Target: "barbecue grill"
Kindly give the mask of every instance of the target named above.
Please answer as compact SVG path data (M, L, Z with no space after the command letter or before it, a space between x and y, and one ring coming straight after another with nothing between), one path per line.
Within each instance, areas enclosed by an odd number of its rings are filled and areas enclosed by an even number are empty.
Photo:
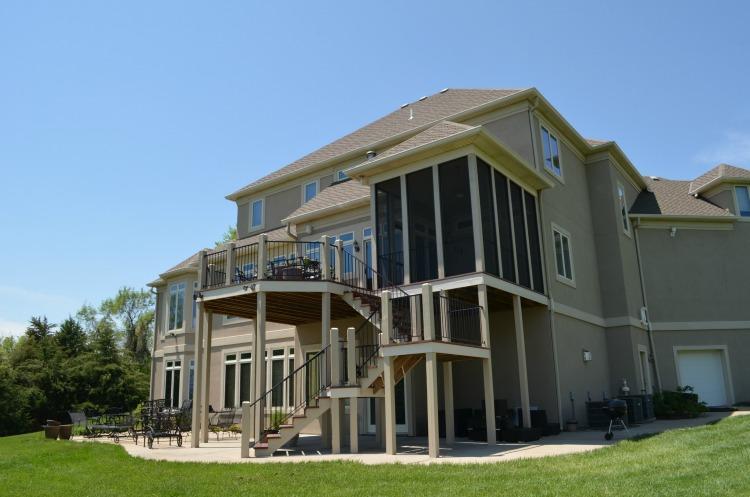
M608 430L605 436L605 440L611 440L613 437L613 427L620 427L627 432L629 432L624 420L627 416L627 405L626 401L619 399L612 399L602 408L610 420Z

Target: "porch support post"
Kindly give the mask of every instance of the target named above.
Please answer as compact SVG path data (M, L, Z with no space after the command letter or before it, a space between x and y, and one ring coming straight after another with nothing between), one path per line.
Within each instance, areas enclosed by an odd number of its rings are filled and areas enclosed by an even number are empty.
M196 448L200 446L201 418L201 411L207 408L202 401L202 383L204 375L202 356L204 333L204 312L202 302L195 302L194 306L198 304L197 315L198 328L195 332L194 341L194 360L195 368L194 372L196 380L193 385L193 398L191 430L191 447Z
M266 326L266 292L258 292L256 296L256 312L253 361L255 373L255 386L256 398L263 396L266 391L266 362L265 358ZM254 423L254 439L256 443L260 441L265 417L265 401L261 400L255 404Z
M489 357L482 360L483 366L483 376L485 407L485 414L488 444L492 445L496 444L496 418L494 398L494 389L493 372L491 352L491 338L489 319L489 309L488 290L486 285L478 285L478 302L481 308L480 317L480 329L482 345L490 351Z
M226 265L225 282L226 286L232 285L233 280L235 273L235 242L230 242L226 244Z
M204 357L203 362L204 369L203 382L202 415L202 420L200 433L203 443L207 443L210 434L209 427L209 413L211 370L211 345L213 325L213 311L204 312L205 322L204 326L206 331L205 344L203 352Z
M432 285L428 283L422 284L421 302L423 337L425 341L431 341L435 340L435 327L434 304ZM418 314L416 319L412 320L418 320Z
M323 280L331 280L330 249L330 240L328 236L322 236L321 241L322 246L321 247L320 259L321 267L321 276Z
M393 356L384 356L384 363L385 415L385 452L392 455L396 455L396 426L395 403L395 374Z
M375 410L376 442L376 446L381 449L385 450L384 422L385 417L385 413L384 406L385 408L384 398L377 398L377 397L370 400L375 403Z
M338 455L341 451L341 404L342 402L340 398L331 398L331 441L331 452Z
M330 351L331 361L331 386L341 386L343 383L342 378L341 361L341 349L340 344L339 329L334 327L330 329L330 339L331 347Z
M451 361L442 362L443 369L444 395L444 403L446 444L452 445L455 441L454 401L453 396L453 370Z
M358 438L359 434L358 423L358 397L350 397L349 402L349 420L350 442L350 453L354 454L358 453Z
M438 373L437 354L434 352L425 353L426 357L426 383L427 403L428 433L428 451L430 459L439 457L439 439L438 416L439 405L438 404Z
M519 373L519 380L521 403L523 418L523 426L526 428L531 428L530 402L527 370L525 344L521 300L519 295L513 295L513 301L514 321L516 344Z
M340 282L343 282L343 269L344 265L343 260L343 256L344 252L343 247L343 241L339 239L336 240L334 245L335 249L335 259L334 263L335 279Z
M257 258L258 262L257 275L257 279L260 280L266 279L267 259L268 258L266 241L267 243L267 236L264 232L258 236L258 254Z
M356 329L353 327L347 327L347 370L348 386L358 386L358 381L356 367ZM358 453L358 397L356 395L349 397L349 427L350 453Z
M325 291L321 296L322 307L321 308L321 350L324 350L331 343L330 339L331 325L331 294ZM321 437L323 448L331 448L331 417L329 413L325 413L320 418ZM321 369L321 373L324 380L324 384L327 384L325 380L334 380L330 377L331 371L330 366L330 362L332 355L329 350L329 353L325 354L323 363ZM339 277L338 272L335 277ZM337 255L337 260L340 259Z
M252 429L250 401L244 401L242 404L241 433L241 458L249 458L249 447L250 433Z

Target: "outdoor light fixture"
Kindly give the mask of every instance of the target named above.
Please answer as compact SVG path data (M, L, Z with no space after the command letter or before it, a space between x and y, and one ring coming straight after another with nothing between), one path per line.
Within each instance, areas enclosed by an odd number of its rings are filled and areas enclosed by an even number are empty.
M356 240L354 240L353 245L355 252L359 252L360 251L360 247L358 241Z
M592 359L592 355L591 351L585 349L584 348L582 352L583 356L583 361L586 362L590 362Z

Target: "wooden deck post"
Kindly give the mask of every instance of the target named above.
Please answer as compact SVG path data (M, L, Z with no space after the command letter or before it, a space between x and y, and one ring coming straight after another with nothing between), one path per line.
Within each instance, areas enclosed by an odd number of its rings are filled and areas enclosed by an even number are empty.
M250 433L252 429L250 402L244 401L242 404L241 433L241 458L249 458L249 449Z
M225 282L226 286L232 285L235 272L235 266L236 262L235 257L235 242L230 242L226 244L226 267Z
M267 238L267 234L263 233L258 236L258 258L257 279L260 280L266 279L266 271L268 263L267 244L266 246Z
M432 285L428 283L424 283L422 286L421 303L422 311L423 337L425 341L434 341L436 336L435 329L434 302L432 287Z
M530 402L525 345L521 299L519 295L513 295L513 305L516 345L518 367L519 371L519 380L523 425L526 429L531 427Z
M256 312L253 361L255 373L255 386L256 398L259 398L265 394L266 390L266 361L265 357L266 341L266 292L258 292L256 298ZM265 410L266 406L264 401L260 401L256 403L254 418L254 422L255 426L253 432L256 443L260 441L265 417Z
M321 247L320 259L321 269L321 276L322 280L331 280L330 247L330 236L321 236L321 242L322 246Z
M439 438L438 415L439 406L438 403L438 389L437 354L434 352L425 353L426 359L426 383L427 405L426 404L428 423L428 451L430 459L439 457Z
M494 396L494 385L490 336L489 309L488 291L486 285L478 285L478 303L481 307L480 322L480 329L482 345L490 350L490 354L488 358L482 360L485 407L485 414L488 444L492 445L496 444L496 418Z
M445 429L446 437L446 443L451 446L455 441L454 401L453 396L453 369L451 361L446 361L442 363L443 369L444 395Z
M205 343L203 353L204 358L203 361L204 372L203 381L203 395L201 403L202 405L202 420L200 433L203 443L207 443L210 432L208 428L209 424L209 413L211 370L211 345L213 325L213 311L204 312L205 320L205 328L206 332Z
M201 418L201 411L207 407L202 404L202 385L205 372L204 372L202 355L204 334L204 312L202 302L195 301L195 305L198 305L197 316L198 329L195 331L194 342L194 372L192 417L191 428L191 447L196 448L200 446Z

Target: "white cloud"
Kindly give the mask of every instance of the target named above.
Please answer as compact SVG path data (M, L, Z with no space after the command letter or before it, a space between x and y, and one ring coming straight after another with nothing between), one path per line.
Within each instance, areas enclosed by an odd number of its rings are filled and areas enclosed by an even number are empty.
M750 132L733 130L726 132L721 140L716 144L701 151L695 158L698 162L714 165L721 163L726 163L739 166L746 166L750 165Z
M27 324L22 322L13 321L0 319L0 338L8 336L13 336L17 337L24 334Z

